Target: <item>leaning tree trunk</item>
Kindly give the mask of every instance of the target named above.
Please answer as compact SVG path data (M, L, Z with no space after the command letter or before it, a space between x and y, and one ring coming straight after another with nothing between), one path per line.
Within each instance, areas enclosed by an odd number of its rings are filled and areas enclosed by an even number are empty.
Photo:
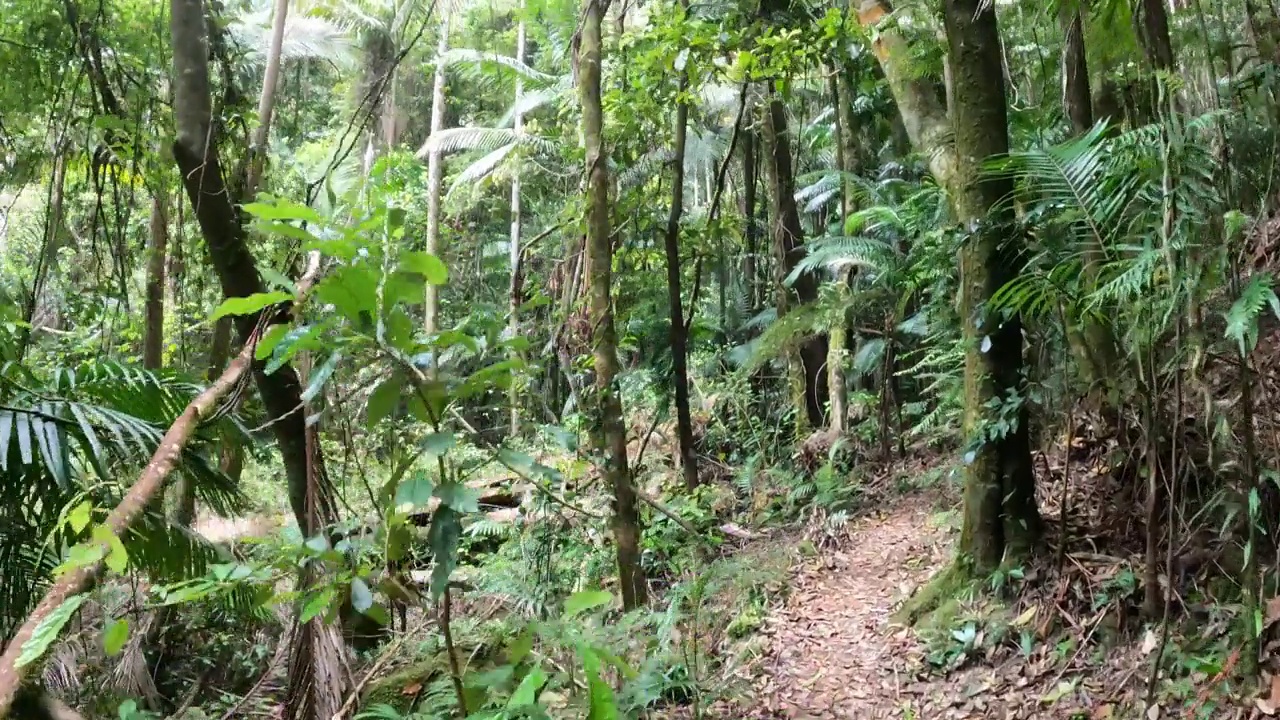
M982 162L1009 151L1006 98L999 36L994 6L984 0L946 0L944 15L949 54L955 73L955 106L951 109L958 174L963 188L952 196L957 218L970 233L962 248L960 301L966 350L964 426L967 438L963 525L959 548L979 573L994 570L1002 561L1028 553L1038 540L1040 520L1035 502L1035 483L1029 448L1026 406L1020 403L1008 418L1003 407L1013 397L1025 397L1022 329L1018 317L1003 319L986 308L994 293L1017 275L1023 260L1012 210L1006 199L1014 192L1010 179L982 173Z
M677 418L677 429L681 467L686 488L692 490L698 486L698 475L691 416L687 362L688 329L683 314L680 251L680 233L685 181L684 169L688 120L688 104L681 99L677 101L674 130L672 197L666 230L665 245L667 283L669 306L669 337ZM684 72L680 75L678 97L683 98L688 86L688 73Z
M227 187L218 152L219 139L213 131L205 8L200 0L172 0L170 12L174 59L174 102L177 136L173 148L183 183L204 236L210 260L226 298L245 297L265 291L264 285L247 243L245 229ZM268 375L262 362L254 362L253 373L284 463L291 505L301 531L307 538L318 534L335 514L327 487L314 481L323 477L323 459L318 447L312 453L302 407L302 388L295 370L287 363ZM342 705L347 683L340 670L344 662L330 641L334 629L319 618L307 623L293 641L310 649L295 657L290 680L301 681L307 689L304 697L291 697L285 708L287 718L332 717ZM249 341L260 315L237 316L235 323L243 342ZM268 308L262 312L275 313L279 308Z
M818 296L818 281L811 273L802 274L788 290L782 282L794 269L805 254L803 228L795 198L795 181L786 107L781 97L771 88L766 114L765 137L768 148L766 167L770 182L770 197L774 218L774 244L779 316L785 314L792 305L813 302ZM822 427L826 424L826 403L829 394L825 369L828 350L828 337L818 333L803 340L797 354L790 359L793 394L797 395L797 436L802 437L809 430Z
M614 491L612 527L616 546L619 581L624 608L630 610L646 603L647 587L640 561L640 524L637 497L627 465L626 433L616 379L619 370L611 295L612 244L610 234L607 157L604 151L601 91L602 0L584 0L579 46L576 60L585 149L587 252L589 260L590 310L596 389L596 445L605 457L604 477Z
M427 252L439 256L441 199L443 176L442 152L437 143L433 143L428 156ZM430 128L430 133L433 138L443 129L445 108L445 86L446 74L444 58L449 46L449 18L447 11L442 13L433 83ZM435 333L438 328L439 300L439 288L433 283L427 283L425 293L424 328L429 335Z
M523 299L521 256L521 182L519 169L513 175L511 189L511 222L509 248L510 280L509 287L509 311L508 326L512 340L519 335L519 312ZM518 372L514 369L509 388L510 421L509 434L514 438L520 434L520 411L519 406L520 386L516 381ZM524 15L526 4L522 1L519 8L521 14L517 27L516 63L523 63L526 51L526 25ZM514 115L513 129L517 139L523 135L523 114L518 108ZM523 93L523 79L517 72L515 82L515 105L519 107ZM518 358L518 353L513 350L510 357L514 360Z
M258 115L258 125L253 132L250 149L250 161L248 175L245 186L245 196L252 199L259 188L266 159L270 128L275 102L275 96L278 86L285 26L287 19L289 0L276 0L274 6L274 16L262 91L259 98Z

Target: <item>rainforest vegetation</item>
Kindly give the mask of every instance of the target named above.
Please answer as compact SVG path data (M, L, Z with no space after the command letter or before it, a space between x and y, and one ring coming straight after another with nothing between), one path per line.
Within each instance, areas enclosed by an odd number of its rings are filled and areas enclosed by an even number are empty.
M0 718L382 720L454 718L1239 718L1280 713L1280 295L1280 12L1272 0L328 0L0 0Z

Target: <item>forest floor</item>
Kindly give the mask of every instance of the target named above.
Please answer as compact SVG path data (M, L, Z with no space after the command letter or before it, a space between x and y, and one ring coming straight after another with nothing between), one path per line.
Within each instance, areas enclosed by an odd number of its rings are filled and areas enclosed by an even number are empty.
M837 548L804 561L795 570L790 597L767 621L763 632L771 636L756 682L755 717L820 718L908 718L912 701L904 688L912 671L910 656L920 654L913 632L892 623L892 614L899 602L945 563L949 555L950 536L932 494L919 493L903 498L891 507L860 518Z
M1174 629L1162 662L1163 670L1154 702L1146 704L1146 687L1159 633L1139 628L1115 633L1104 629L1116 616L1115 604L1094 604L1092 611L1083 611L1067 597L1082 586L1104 587L1111 569L1052 574L1005 602L994 601L981 592L952 603L947 616L911 629L895 621L894 613L907 598L950 560L959 523L954 500L928 490L878 504L878 509L855 520L841 542L795 564L789 596L767 619L761 632L768 635L767 646L754 668L751 692L732 717L810 720L1023 720L1038 719L1101 720L1181 718L1246 718L1251 709L1217 697L1234 662L1222 645L1207 646L1224 632L1218 617L1186 634ZM1198 652L1179 647L1190 641Z

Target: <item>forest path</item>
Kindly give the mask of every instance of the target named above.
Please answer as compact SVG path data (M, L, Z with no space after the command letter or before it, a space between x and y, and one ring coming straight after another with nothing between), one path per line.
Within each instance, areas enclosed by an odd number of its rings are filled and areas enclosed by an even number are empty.
M752 710L756 717L840 720L911 717L901 690L912 682L909 658L919 653L919 644L909 631L891 625L891 615L903 599L949 559L950 531L937 518L936 498L930 493L916 493L874 514L860 517L837 549L819 552L815 558L803 561L797 571L787 603L768 618L765 629L771 637L756 685L758 705Z

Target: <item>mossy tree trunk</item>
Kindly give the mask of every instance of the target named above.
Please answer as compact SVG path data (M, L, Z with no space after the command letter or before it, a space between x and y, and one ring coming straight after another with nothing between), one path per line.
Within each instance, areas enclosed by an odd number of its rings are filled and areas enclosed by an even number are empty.
M951 199L957 216L969 234L961 250L960 302L966 347L964 428L968 442L965 457L964 518L959 550L978 573L992 570L1008 559L1027 554L1038 541L1041 523L1035 501L1035 484L1028 439L1021 321L1016 317L1004 318L985 307L995 292L1016 276L1023 261L1012 209L1006 200L1012 193L1011 180L982 173L982 165L987 159L1009 152L1007 109L998 28L993 5L982 0L946 0L944 14L949 56L954 72L955 106L951 108L958 182Z
M579 46L576 60L585 150L587 244L590 311L595 377L596 446L604 456L604 478L614 491L612 523L623 606L629 610L646 604L647 586L640 562L640 525L637 495L628 469L625 425L616 380L619 368L611 295L612 251L608 197L609 180L603 136L603 115L601 95L602 0L584 0Z

